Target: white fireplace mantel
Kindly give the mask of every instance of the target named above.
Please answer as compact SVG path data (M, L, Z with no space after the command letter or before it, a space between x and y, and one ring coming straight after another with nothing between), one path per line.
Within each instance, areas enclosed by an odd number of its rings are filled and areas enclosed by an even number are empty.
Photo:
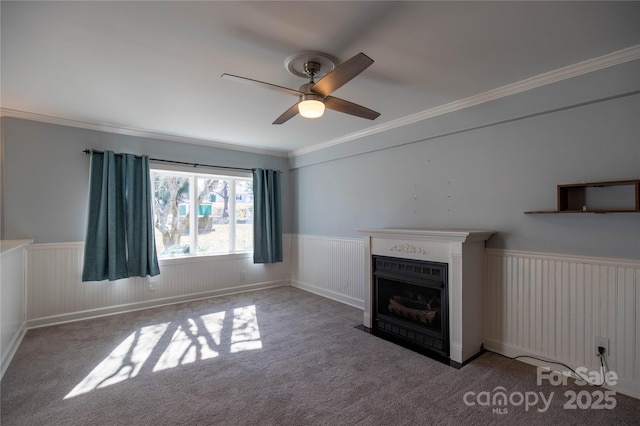
M364 238L366 278L365 282L364 325L372 329L373 310L372 283L372 255L379 255L400 258L448 263L448 267L450 360L454 363L461 365L479 352L482 344L482 297L484 254L485 242L495 231L476 230L405 229L401 228L374 228L372 229L356 229Z

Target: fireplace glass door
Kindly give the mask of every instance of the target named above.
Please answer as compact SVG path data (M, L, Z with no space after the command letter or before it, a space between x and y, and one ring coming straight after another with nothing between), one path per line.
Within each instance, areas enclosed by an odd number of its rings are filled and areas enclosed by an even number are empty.
M436 352L441 355L449 356L447 280L447 264L443 263L419 261L379 256L374 256L373 261L374 333L388 335L414 345Z

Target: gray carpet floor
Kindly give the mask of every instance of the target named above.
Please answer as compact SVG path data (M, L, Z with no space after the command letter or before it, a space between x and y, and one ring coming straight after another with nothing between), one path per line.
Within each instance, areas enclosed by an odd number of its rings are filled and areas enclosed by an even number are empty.
M640 401L620 394L614 395L614 409L565 409L567 391L604 392L602 388L576 386L571 380L566 386L536 385L536 367L489 352L458 370L357 329L362 322L362 311L288 286L272 289L220 297L31 330L28 332L2 380L0 413L2 425L366 425L597 424L640 424ZM513 400L505 405L479 405L487 395L493 396L502 389ZM518 397L535 393L551 401L546 409L542 400L528 408Z

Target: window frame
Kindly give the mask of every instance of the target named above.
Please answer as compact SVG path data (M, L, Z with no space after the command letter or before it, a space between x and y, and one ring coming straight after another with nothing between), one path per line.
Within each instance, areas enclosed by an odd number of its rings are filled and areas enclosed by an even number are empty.
M253 255L253 245L248 249L236 249L236 228L237 224L236 209L236 181L243 181L252 182L253 177L251 172L211 168L195 171L193 167L152 163L150 169L151 182L153 187L156 175L171 175L189 177L189 211L197 211L197 191L198 179L223 179L229 181L228 196L229 236L228 252L212 252L198 253L198 236L197 215L190 215L189 229L196 232L190 232L188 239L189 253L179 254L165 254L157 253L160 264L168 264L176 262L183 263L206 261L208 257L248 258ZM152 196L155 204L154 190L152 186ZM154 234L156 230L154 213Z

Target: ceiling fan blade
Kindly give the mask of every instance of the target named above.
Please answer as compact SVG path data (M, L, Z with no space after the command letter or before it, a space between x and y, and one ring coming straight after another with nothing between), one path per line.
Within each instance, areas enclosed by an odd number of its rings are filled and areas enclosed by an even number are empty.
M327 96L355 77L371 65L374 61L363 53L359 53L350 59L341 64L323 77L310 88L314 91L321 94Z
M284 123L298 114L298 103L296 103L276 119L272 124L282 124Z
M238 82L272 90L282 93L298 96L302 94L300 91L268 83L239 76L224 73L220 77L230 80Z
M324 101L325 107L336 111L371 120L373 120L380 116L380 113L367 108L345 100L331 96L327 96Z

